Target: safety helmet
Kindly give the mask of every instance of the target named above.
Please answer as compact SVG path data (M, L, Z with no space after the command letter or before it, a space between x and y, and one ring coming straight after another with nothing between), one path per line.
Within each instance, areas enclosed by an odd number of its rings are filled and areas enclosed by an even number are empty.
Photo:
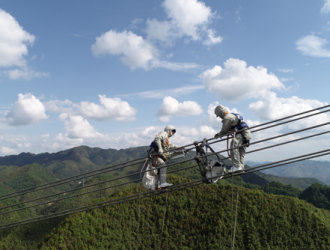
M227 111L228 113L228 110L222 105L217 105L214 111L214 112L216 116L221 118L222 119L223 119Z
M172 125L167 125L164 130L168 135L168 137L171 137L171 133L173 130L173 134L176 133L176 130L174 126Z

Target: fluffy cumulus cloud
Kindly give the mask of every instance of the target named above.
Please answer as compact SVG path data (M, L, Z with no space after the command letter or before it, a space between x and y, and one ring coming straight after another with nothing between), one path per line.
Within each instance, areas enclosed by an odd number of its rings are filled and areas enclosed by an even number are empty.
M95 130L89 123L87 120L80 116L75 116L64 113L59 116L60 120L64 122L65 128L68 133L68 137L72 139L87 138L93 138L103 136Z
M16 126L21 126L26 125L35 124L42 120L47 119L46 110L42 102L37 98L30 93L26 94L19 94L16 103L12 106L11 110L5 113L5 120L9 125Z
M257 98L263 96L268 93L270 89L284 89L285 87L275 75L267 72L267 69L261 66L255 67L251 66L247 67L247 62L237 59L229 58L224 64L224 68L217 65L213 68L205 71L200 75L200 77L207 90L217 95L220 99L224 99L232 102L236 102L251 98Z
M148 19L146 30L148 39L162 42L171 45L175 39L186 36L193 40L200 40L205 37L208 39L204 42L207 45L211 45L222 42L221 36L215 37L215 31L207 27L215 16L215 13L212 13L211 8L206 6L204 2L195 0L165 0L162 5L169 19L168 21L160 21L156 19Z
M96 38L96 42L92 46L92 52L94 56L98 56L106 54L115 55L123 55L120 59L122 63L128 66L133 70L139 68L147 70L160 67L165 68L176 71L185 71L185 70L197 67L197 65L192 63L174 63L166 61L159 60L159 53L156 47L142 37L135 34L129 31L118 32L113 30L111 30L100 36Z
M320 107L327 105L327 103L318 101L319 100L302 99L295 96L288 98L281 98L277 97L276 93L270 92L264 100L260 100L249 105L249 109L259 116L261 119L268 120L278 119L284 117L312 109Z
M0 10L0 66L4 67L13 66L25 66L26 62L23 57L28 54L28 50L27 46L32 45L35 39L35 37L24 30L14 18L8 13L1 9Z
M123 55L120 59L124 64L128 66L132 69L140 68L149 69L153 61L157 58L158 54L157 49L148 42L141 37L131 32L123 31L125 32L118 32L111 30L100 36L96 38L96 42L92 46L92 51L95 56L98 56L103 54L118 55Z
M330 11L330 0L325 0L325 2L321 10L321 13L329 13Z
M19 67L19 69L15 69L6 71L3 72L12 80L21 79L29 80L36 77L41 77L48 76L48 73L38 72L28 68L27 61L23 58L28 55L28 46L32 46L35 40L35 36L30 34L22 28L16 20L8 13L1 9L0 10L0 67Z
M170 118L174 116L184 116L199 115L203 113L203 111L201 107L197 102L193 101L184 101L183 103L179 103L175 98L168 96L163 99L163 104L159 107L158 111L157 116L161 116L160 121L165 122L171 121L170 120Z
M321 102L317 100L306 99L302 99L295 96L288 98L280 98L276 96L276 93L269 93L265 99L249 104L249 109L257 115L260 119L265 120L270 120L282 118L288 116L306 111L327 105L329 104L325 102ZM330 117L327 113L323 113L300 120L289 124L283 127L283 129L298 129L306 127L324 123L329 122ZM319 113L317 110L313 113Z
M155 68L164 68L176 71L186 71L199 66L193 63L176 63L163 60L158 49L156 48L155 43L159 42L163 45L173 45L175 40L179 38L185 37L186 41L191 40L202 40L205 45L210 46L221 42L222 38L216 35L214 30L208 27L215 15L210 8L206 6L203 2L195 0L165 0L162 5L166 13L169 20L164 21L160 21L156 19L148 19L146 25L145 29L147 36L144 38L130 31L117 32L116 30L111 30L96 38L96 42L92 45L91 49L94 56L98 56L107 54L120 56L122 63L128 66L133 70L139 68L147 70Z
M121 100L120 98L108 98L104 95L99 95L101 105L85 101L80 103L78 110L78 114L79 114L86 118L98 120L105 120L126 121L131 121L136 119L135 115L137 111L129 105L129 103Z
M326 48L325 49L325 45L329 43L327 40L321 38L314 35L309 35L304 37L303 37L296 42L296 48L304 55L315 57L324 57L329 58L330 56L330 50Z
M48 111L59 113L66 113L71 115L80 116L89 119L93 119L101 121L103 120L126 121L132 121L136 119L135 117L137 110L130 106L129 103L124 101L119 98L109 98L104 95L99 95L100 104L92 103L94 102L83 101L78 104L73 103L69 100L62 101L58 100L54 100L44 103Z

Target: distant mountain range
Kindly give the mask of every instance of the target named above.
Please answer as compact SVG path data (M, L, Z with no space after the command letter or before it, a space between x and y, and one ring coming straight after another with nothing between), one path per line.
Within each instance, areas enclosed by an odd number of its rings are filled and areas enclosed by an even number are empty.
M43 153L39 154L25 153L10 156L0 157L0 174L7 177L9 172L19 178L15 181L12 177L4 179L0 177L0 183L8 183L8 187L14 188L17 191L19 187L18 183L24 171L19 169L24 166L33 164L37 164L44 168L43 175L45 176L50 175L42 179L45 181L52 180L74 176L94 170L102 168L109 165L121 163L136 159L145 157L148 147L138 147L118 150L112 149L91 148L87 146L81 146L54 153ZM272 181L277 181L286 185L290 184L301 189L305 189L313 183L317 182L321 184L330 184L330 162L325 162L313 161L309 161L300 162L263 171L260 173L255 173L242 176L243 180L248 183L259 185L264 185ZM261 164L253 162L246 162L248 166L252 167ZM187 157L192 158L196 155L194 151L190 151ZM37 176L34 182L30 181L30 184L35 183L40 183ZM224 160L227 166L231 165L230 160ZM29 171L35 175L38 171L34 170ZM185 172L178 175L185 176ZM38 166L33 168L41 170ZM186 176L191 175L187 171Z
M309 178L316 179L325 184L330 185L330 161L322 161L306 160L304 161L298 162L286 165L265 170L261 171L263 173L268 175L272 175L281 177L292 178ZM249 161L245 163L252 167L264 164L268 162L262 163L258 163ZM285 184L287 183L282 183Z

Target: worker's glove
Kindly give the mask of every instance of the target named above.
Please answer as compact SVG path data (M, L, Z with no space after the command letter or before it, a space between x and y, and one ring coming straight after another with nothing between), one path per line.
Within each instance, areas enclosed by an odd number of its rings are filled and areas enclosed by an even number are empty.
M220 133L218 133L214 135L214 138L221 138Z
M159 148L158 153L159 156L163 154L163 150L161 148L160 150Z

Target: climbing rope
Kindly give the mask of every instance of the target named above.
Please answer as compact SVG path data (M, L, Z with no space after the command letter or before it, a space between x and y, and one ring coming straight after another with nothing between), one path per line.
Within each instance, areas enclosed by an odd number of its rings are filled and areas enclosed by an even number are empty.
M232 249L234 250L235 244L235 234L236 230L237 218L237 211L238 203L239 187L239 183L238 181L237 188L237 195L236 204L235 219L234 229L233 240L233 244Z
M140 238L139 234L140 226L140 212L141 196L141 191L142 183L140 183L139 188L139 202L138 217L138 227L137 234L138 240L137 248L138 250L138 246L140 245ZM147 160L145 160L144 164L141 169L140 172L140 179L142 179L142 172L147 163Z
M164 211L163 218L162 227L160 237L159 246L159 250L161 249L161 245L163 232L165 217L167 204L168 196L168 191L166 188L166 198Z

